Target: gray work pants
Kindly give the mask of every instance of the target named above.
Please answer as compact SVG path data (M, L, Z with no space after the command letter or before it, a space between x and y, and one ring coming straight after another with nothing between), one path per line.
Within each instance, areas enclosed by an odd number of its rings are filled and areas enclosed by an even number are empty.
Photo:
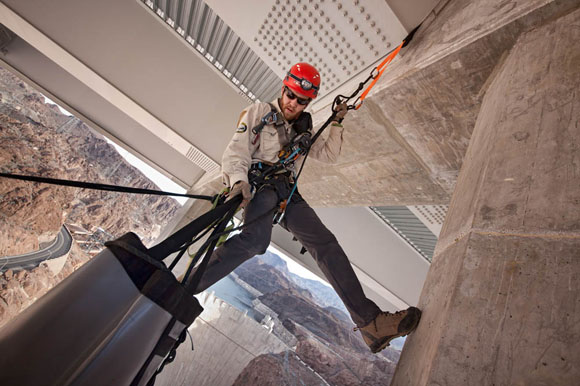
M359 327L368 324L377 316L380 310L376 304L366 297L346 255L334 236L321 221L312 208L299 195L295 195L287 208L281 224L284 228L292 233L314 258L327 279L343 302L349 312L354 323ZM265 253L270 243L272 228L272 216L264 216L259 220L251 224L239 234L232 237L228 240L211 255L210 261L200 283L196 289L196 293L203 291L227 275L245 261L256 255ZM266 188L256 194L244 211L244 221L248 223L262 215L276 206L279 200L275 190Z

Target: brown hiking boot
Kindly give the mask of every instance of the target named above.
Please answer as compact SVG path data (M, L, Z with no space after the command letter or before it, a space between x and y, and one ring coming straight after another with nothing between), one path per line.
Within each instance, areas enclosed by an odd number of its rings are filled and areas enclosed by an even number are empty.
M359 329L365 342L374 354L389 346L390 341L398 337L405 336L415 330L419 322L421 315L421 311L415 307L409 307L407 310L399 311L395 313L382 312L372 321L364 327L355 328L355 331Z

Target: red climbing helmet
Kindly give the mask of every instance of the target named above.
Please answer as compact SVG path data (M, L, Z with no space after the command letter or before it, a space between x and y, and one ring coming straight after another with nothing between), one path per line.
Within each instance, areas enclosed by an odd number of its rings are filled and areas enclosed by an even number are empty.
M292 66L286 75L283 82L288 88L295 92L313 99L317 97L321 81L320 80L320 75L314 66L304 62L300 62Z

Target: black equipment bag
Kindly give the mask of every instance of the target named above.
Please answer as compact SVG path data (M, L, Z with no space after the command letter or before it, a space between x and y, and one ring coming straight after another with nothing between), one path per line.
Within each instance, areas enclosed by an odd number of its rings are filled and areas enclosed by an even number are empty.
M198 233L231 212L241 200L241 196L203 215L155 247L147 249L135 234L129 233L107 244L107 248L52 289L0 330L0 386L19 385L129 385L134 386L151 384L158 370L170 352L184 339L187 328L204 309L192 294L197 283L184 287L160 260L181 248Z

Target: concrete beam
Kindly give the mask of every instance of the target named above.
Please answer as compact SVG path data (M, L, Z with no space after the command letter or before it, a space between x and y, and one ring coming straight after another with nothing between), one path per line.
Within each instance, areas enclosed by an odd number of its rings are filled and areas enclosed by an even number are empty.
M523 34L499 69L485 96L431 267L418 305L423 309L423 318L416 332L407 340L392 385L550 385L575 385L580 376L580 262L577 255L580 248L580 147L580 99L578 95L580 82L580 9Z
M359 110L350 113L345 121L344 147L337 165L325 165L313 160L308 161L301 179L301 193L315 206L398 205L433 205L448 204L456 182L490 76L505 52L509 51L521 33L538 24L578 6L578 2L570 0L555 1L537 0L524 2L512 0L489 0L474 2L467 0L453 0L441 9L437 8L417 33L409 47L392 63ZM316 113L314 118L315 122L323 122L330 110L326 108Z

